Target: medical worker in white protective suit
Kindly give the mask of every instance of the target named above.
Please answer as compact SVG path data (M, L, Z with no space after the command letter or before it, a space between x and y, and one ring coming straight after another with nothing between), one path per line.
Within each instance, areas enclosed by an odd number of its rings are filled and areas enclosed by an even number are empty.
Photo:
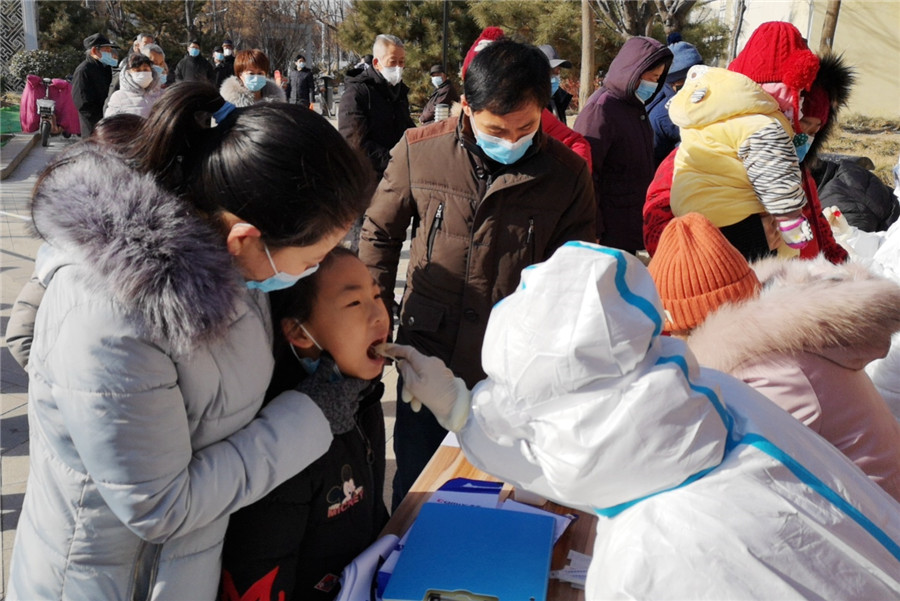
M390 347L414 402L423 402L447 428L457 431L467 458L478 467L514 485L600 515L593 557L587 578L586 599L778 599L879 600L900 598L900 505L830 444L745 384L723 373L699 368L681 340L660 336L662 309L651 277L637 258L615 249L569 242L544 263L525 269L519 289L493 308L483 346L483 365L488 377L470 393L439 361L406 347Z

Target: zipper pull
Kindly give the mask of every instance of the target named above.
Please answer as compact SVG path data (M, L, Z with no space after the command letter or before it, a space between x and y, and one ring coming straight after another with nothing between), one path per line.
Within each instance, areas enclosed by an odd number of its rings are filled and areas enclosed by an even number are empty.
M442 222L443 218L444 204L445 203L441 202L438 207L435 217L435 225L436 229L440 229Z
M526 243L531 244L533 240L534 234L534 218L529 216L529 227L528 227Z

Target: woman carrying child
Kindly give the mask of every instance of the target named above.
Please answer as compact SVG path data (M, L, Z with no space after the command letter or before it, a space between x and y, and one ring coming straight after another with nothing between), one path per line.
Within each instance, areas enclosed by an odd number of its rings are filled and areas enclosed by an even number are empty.
M316 272L288 289L271 294L275 335L275 372L266 396L270 400L286 390L298 389L312 397L328 419L334 439L325 455L257 502L232 515L224 546L222 600L327 600L335 597L342 568L373 542L389 517L382 498L385 469L385 429L380 401L384 388L380 380L384 359L373 348L387 339L390 323L380 290L363 263L349 250L338 246L324 258Z

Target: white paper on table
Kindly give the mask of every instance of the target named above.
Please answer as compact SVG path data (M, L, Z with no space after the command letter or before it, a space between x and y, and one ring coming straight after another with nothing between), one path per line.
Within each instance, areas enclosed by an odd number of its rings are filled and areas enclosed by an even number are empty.
M499 507L504 510L509 510L540 515L547 515L555 519L554 537L553 542L555 544L565 531L568 526L575 518L574 514L561 515L536 507L517 502L513 500L508 499Z

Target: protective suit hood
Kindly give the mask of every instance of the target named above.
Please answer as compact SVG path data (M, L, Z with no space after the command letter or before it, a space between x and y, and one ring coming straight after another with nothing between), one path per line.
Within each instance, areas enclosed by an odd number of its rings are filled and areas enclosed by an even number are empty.
M489 379L477 386L472 411L487 434L506 445L521 439L525 456L538 466L557 496L575 504L603 509L617 506L678 485L689 478L720 463L726 443L727 427L706 393L691 386L680 366L687 368L695 382L699 380L698 368L680 340L659 337L663 313L653 282L632 255L598 246L569 242L543 264L524 270L518 291L494 307L486 333L482 361ZM582 410L586 402L593 408L589 417ZM650 431L665 435L645 436Z

